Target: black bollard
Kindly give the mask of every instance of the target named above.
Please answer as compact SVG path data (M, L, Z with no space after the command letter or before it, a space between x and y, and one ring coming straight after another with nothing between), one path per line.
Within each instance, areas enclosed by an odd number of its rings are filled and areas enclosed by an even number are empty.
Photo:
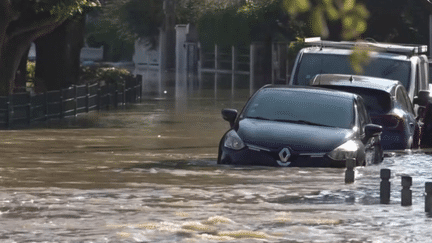
M380 203L383 204L389 204L390 202L390 191L391 185L389 180L391 177L391 173L390 169L381 169L380 174L381 179L380 188Z
M425 197L425 212L432 212L432 182L426 182L425 185L426 196Z
M410 188L412 184L412 177L408 176L402 176L402 180L401 203L402 206L411 206L412 204L412 192L410 189Z
M346 162L346 170L345 179L345 183L352 183L354 182L355 174L354 170L355 164L356 163L355 159L347 159Z

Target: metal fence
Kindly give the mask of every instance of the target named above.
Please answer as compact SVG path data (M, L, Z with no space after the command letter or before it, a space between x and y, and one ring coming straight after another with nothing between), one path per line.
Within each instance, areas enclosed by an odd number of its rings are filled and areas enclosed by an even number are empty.
M123 84L116 83L112 84L101 82L83 85L76 85L68 88L55 91L49 91L43 94L19 93L10 95L6 97L0 97L0 128L8 128L16 126L27 126L35 122L46 121L50 119L59 119L63 118L74 117L81 113L86 113L90 111L107 109L128 103L134 103L140 101L142 96L142 77L138 77L129 79Z

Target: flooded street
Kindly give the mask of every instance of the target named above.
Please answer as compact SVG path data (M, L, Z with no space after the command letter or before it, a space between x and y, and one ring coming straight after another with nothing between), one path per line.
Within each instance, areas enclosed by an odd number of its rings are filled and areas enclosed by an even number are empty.
M220 117L221 108L241 108L249 96L249 90L234 94L221 92L196 91L190 98L175 99L170 91L161 97L143 99L142 103L130 105L126 108L83 115L74 120L50 123L20 130L0 130L0 242L234 242L428 242L432 237L432 218L424 212L424 183L432 180L432 156L423 151L407 151L391 154L379 165L357 168L355 184L344 184L345 169L331 168L283 168L216 165L217 147L220 139L230 125ZM392 170L390 205L380 205L380 171L383 167ZM400 207L401 178L404 174L413 176L413 206Z

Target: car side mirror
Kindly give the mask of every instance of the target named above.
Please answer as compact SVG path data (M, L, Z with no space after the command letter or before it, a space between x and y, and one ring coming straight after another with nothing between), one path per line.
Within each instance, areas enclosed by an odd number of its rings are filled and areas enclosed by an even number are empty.
M420 90L418 96L414 97L414 104L416 104L420 106L426 106L429 100L430 92L431 91L424 90Z
M365 131L366 137L370 138L371 137L376 136L382 133L382 126L374 124L367 124L365 127Z
M234 125L234 122L237 117L238 113L237 110L233 109L223 109L221 113L222 113L222 115L223 119L229 122L231 127L235 126Z

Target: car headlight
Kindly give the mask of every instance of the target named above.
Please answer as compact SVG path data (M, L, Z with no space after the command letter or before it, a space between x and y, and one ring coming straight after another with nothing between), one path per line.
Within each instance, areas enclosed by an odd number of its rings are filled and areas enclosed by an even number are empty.
M232 130L226 134L224 145L225 147L236 150L239 150L245 147L245 145L241 139L238 135L234 130Z
M358 149L358 146L354 141L350 140L341 145L329 153L328 154L329 157L334 160L344 160L349 159L356 158L357 153Z

